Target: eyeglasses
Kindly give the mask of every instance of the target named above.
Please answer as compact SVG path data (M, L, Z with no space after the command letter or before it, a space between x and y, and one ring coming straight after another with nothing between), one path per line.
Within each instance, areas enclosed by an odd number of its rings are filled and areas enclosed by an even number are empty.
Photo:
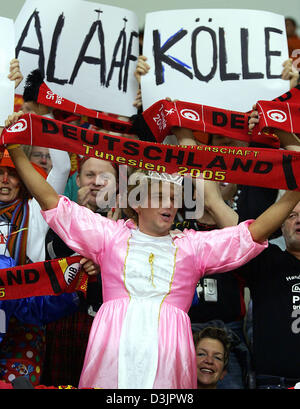
M50 154L44 154L40 152L35 152L31 154L32 157L40 159L41 158L45 158L47 160L51 160Z

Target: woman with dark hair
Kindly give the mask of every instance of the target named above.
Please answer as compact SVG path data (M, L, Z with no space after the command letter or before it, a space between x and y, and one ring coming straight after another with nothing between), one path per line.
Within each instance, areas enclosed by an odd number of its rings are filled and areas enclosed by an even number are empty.
M213 327L205 327L202 331L194 333L193 336L196 352L197 368L197 379L198 389L216 389L219 380L222 380L225 376L229 360L230 346L230 341L225 330L221 328Z

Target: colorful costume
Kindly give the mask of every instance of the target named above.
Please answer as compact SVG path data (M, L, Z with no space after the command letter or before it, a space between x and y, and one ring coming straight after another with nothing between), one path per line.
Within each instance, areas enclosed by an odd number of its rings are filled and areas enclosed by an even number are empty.
M116 388L158 388L162 389L179 388L197 388L197 382L195 353L190 322L187 312L191 304L197 282L202 275L232 270L245 263L257 255L266 247L268 243L258 244L253 241L247 226L250 222L245 222L237 226L208 232L197 232L193 230L174 232L162 237L154 237L141 233L131 220L120 220L116 222L101 216L71 201L65 197L61 197L57 207L42 213L49 226L63 239L70 248L100 265L103 289L103 304L94 319L91 330L79 387Z

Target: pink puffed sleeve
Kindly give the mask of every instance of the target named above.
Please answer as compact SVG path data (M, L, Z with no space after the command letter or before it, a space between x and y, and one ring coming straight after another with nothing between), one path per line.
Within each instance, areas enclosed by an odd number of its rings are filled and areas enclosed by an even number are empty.
M245 264L253 258L260 254L264 249L268 247L268 241L261 243L254 242L247 226L255 220L248 220L235 226L213 230L209 232L194 232L194 235L190 237L194 240L198 240L196 244L196 258L195 262L200 270L200 276L214 273L230 271L235 269Z
M61 196L57 207L53 209L45 211L41 211L42 215L47 223L70 248L81 255L90 259L98 263L101 256L105 248L105 240L109 237L112 232L116 230L118 223L114 221L95 213L83 206L81 206L64 196Z

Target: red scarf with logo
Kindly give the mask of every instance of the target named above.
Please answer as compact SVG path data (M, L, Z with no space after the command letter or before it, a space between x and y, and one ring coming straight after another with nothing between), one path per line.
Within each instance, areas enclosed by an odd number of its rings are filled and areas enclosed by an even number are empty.
M166 136L170 133L173 126L185 127L197 131L219 134L235 139L247 142L257 142L269 145L273 147L279 147L278 139L275 134L262 132L264 127L275 128L295 132L295 124L298 120L300 100L300 84L298 86L271 101L258 101L257 108L261 117L260 124L250 133L248 128L249 113L240 112L180 101L174 102L163 100L157 102L143 112L142 116L155 138L157 142L162 142ZM75 114L85 116L90 123L95 124L100 128L121 133L133 134L132 122L121 121L114 117L79 105L56 94L43 82L39 88L37 102Z
M79 262L82 256L72 256L69 257L41 262L0 269L0 301L4 300L17 299L35 296L54 295L58 295L64 292L72 292L79 291L86 294L88 281L88 275L83 271Z
M125 164L133 167L162 172L185 174L189 173L195 177L202 174L205 179L280 189L298 190L300 185L300 167L299 163L300 153L277 149L210 146L185 147L146 142L80 128L69 124L26 113L18 122L2 133L2 144L17 143L54 148L111 161L117 164ZM161 141L169 134L174 126L220 134L247 142L257 142L264 143L275 148L279 148L279 140L272 132L268 133L263 132L264 127L281 129L289 132L300 133L299 109L300 105L300 85L272 101L257 101L260 121L251 133L248 129L249 113L236 112L182 101L174 102L163 100L157 102L142 113L144 119L157 141ZM38 102L46 104L95 119L101 118L103 127L112 130L111 124L122 126L123 132L131 133L131 123L123 121L80 106L53 93L43 82L39 90Z
M86 156L103 159L119 164L123 164L137 168L161 172L185 174L189 173L194 177L200 176L200 171L204 179L280 189L300 190L300 152L277 149L216 146L203 146L186 147L153 143L135 140L123 137L85 129L58 121L32 114L26 114L15 124L9 128L4 130L2 134L2 144L15 143L40 146L59 149L77 153ZM300 123L297 128L300 132Z
M68 112L79 116L83 116L87 117L87 122L96 126L110 131L129 134L132 134L132 125L130 122L124 121L118 119L114 116L108 115L101 112L90 109L64 98L56 94L43 82L40 86L38 94L37 102L50 107ZM76 118L75 116L73 120Z

